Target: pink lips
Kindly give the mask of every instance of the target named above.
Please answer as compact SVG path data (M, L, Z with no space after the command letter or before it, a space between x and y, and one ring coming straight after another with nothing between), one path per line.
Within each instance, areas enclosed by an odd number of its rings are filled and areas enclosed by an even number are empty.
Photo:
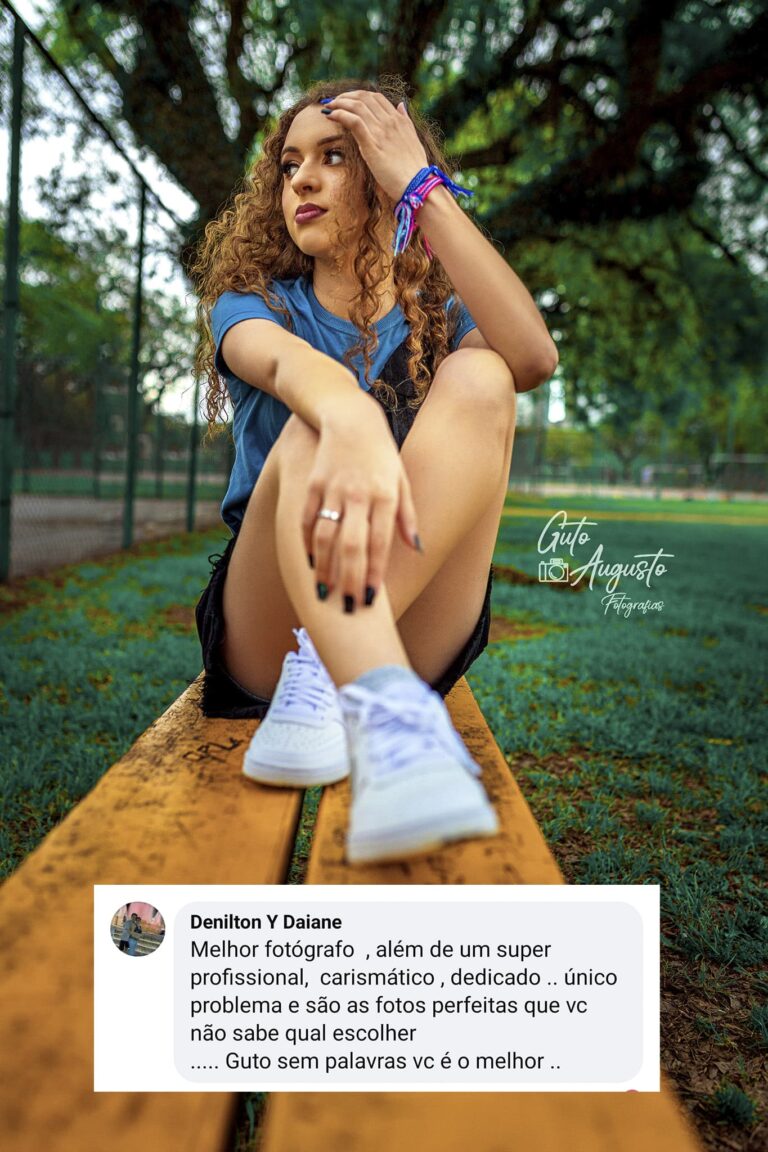
M298 209L295 216L296 222L303 222L315 219L324 214L325 210L314 206L308 206Z

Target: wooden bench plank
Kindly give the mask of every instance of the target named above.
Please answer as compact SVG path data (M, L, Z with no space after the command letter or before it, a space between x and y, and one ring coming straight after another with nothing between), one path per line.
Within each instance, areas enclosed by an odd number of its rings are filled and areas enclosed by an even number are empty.
M269 1098L260 1152L327 1152L331 1149L352 1149L356 1152L388 1152L391 1148L432 1152L562 1152L699 1152L699 1146L671 1093L617 1095L606 1093L362 1093L335 1093L275 1094Z
M427 1152L496 1152L505 1147L557 1152L564 1147L591 1152L695 1152L701 1148L672 1091L664 1084L661 1094L569 1093L462 1094L444 1093L344 1093L274 1094L269 1100L261 1152L325 1152L332 1148L354 1148L356 1152L382 1152L395 1146ZM449 884L562 884L562 875L464 679L447 700L453 721L483 771L483 782L501 819L501 834L497 839L457 845L405 862L347 867L342 860L348 819L349 789L345 783L326 791L321 802L308 873L309 884L405 884L426 883Z
M6 928L5 945L0 951L0 1020L4 1042L0 1049L0 1095L4 1120L0 1141L5 1152L89 1152L109 1148L111 1152L136 1152L137 1148L183 1149L187 1152L218 1152L229 1145L235 1094L93 1094L92 884L131 884L141 899L141 884L278 884L286 879L302 798L301 792L264 788L244 779L241 772L242 755L256 722L203 719L197 706L197 682L150 728L0 890L0 921Z

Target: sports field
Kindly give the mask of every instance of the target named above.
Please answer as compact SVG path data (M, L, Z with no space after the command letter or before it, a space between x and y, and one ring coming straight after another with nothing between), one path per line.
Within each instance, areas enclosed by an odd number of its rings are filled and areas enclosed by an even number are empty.
M664 1066L691 1107L706 1146L752 1152L767 1146L765 1064L768 1041L765 972L768 936L765 894L768 833L765 806L765 672L768 647L768 504L525 499L511 496L497 545L492 643L468 676L481 705L569 883L660 883L662 904L662 1037ZM224 530L143 545L131 552L0 587L2 811L0 853L7 874L200 670L192 611L209 569L207 558L224 544ZM639 554L667 553L665 571L646 582L624 575L617 591L629 600L606 603L605 576L571 585L539 578L540 564L553 556L582 568L598 549L606 565L628 564ZM551 516L562 508L571 522L590 518L589 540L568 550L539 551L540 536ZM304 830L308 841L316 791L307 795ZM302 882L303 854L294 859L292 880Z

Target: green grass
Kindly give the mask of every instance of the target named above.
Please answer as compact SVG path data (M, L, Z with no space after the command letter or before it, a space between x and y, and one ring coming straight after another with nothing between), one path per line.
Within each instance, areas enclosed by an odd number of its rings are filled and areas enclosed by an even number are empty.
M11 870L95 783L106 769L200 671L199 645L192 629L192 608L208 578L207 554L220 551L227 535L223 531L177 538L159 545L145 545L107 560L61 569L49 577L0 586L0 764L0 875Z
M717 514L730 517L737 505L721 503L703 523L600 519L600 511L636 513L636 502L597 502L582 496L569 505L563 499L529 502L531 517L505 517L499 535L494 610L502 635L475 664L468 679L566 877L572 883L659 883L662 897L663 1063L691 1108L706 1146L757 1147L765 1135L768 923L765 895L768 830L765 809L765 675L768 621L765 572L765 529L750 519L756 505L743 505L744 524L718 524ZM0 854L5 872L12 869L198 672L200 660L191 609L208 576L207 554L221 550L224 531L144 546L113 558L0 588L2 812ZM633 600L663 599L663 610L625 618L603 608L601 587L570 591L538 582L537 538L552 508L588 508L598 522L576 560L583 564L598 542L611 563L660 548L675 554L650 591L632 579L622 584ZM318 792L308 792L289 882L302 883ZM681 512L702 511L702 503L679 502Z
M600 519L601 510L588 498L573 503L592 512L591 540L567 559L572 567L585 563L599 543L608 562L629 562L635 553L671 552L667 571L648 588L631 579L621 581L631 600L663 600L663 610L624 618L602 605L603 587L568 590L544 583L496 580L494 610L520 638L491 645L470 672L469 681L569 883L657 883L661 886L664 1061L693 1110L707 1144L716 1149L724 1126L737 1149L745 1131L766 1120L765 1072L768 911L765 898L768 851L765 776L768 597L765 575L766 528L756 525ZM503 520L496 553L502 577L538 573L537 541L549 513L532 511L534 518L510 516ZM559 499L542 504L547 510L564 506Z
M743 500L737 493L732 500L714 499L694 499L690 500L672 499L656 500L651 489L647 497L620 498L607 496L595 497L585 493L569 496L554 495L548 496L511 491L506 501L506 506L531 511L531 515L538 517L541 509L589 509L593 512L627 513L631 514L644 513L654 516L675 515L704 516L714 519L722 517L768 522L768 500Z

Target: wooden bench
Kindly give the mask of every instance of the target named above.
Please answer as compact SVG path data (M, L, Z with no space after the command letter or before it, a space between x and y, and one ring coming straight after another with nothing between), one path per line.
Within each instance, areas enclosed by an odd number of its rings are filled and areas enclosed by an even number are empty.
M191 1152L230 1152L236 1099L235 1093L93 1094L92 884L278 884L286 882L302 800L301 792L258 787L241 776L241 759L256 723L203 719L196 704L200 687L195 683L141 738L0 890L1 924L14 926L0 952L2 1146L6 1152L134 1152L141 1148ZM696 1152L700 1148L670 1090L659 1095L326 1093L272 1095L267 1108L262 1152L329 1152L338 1148L380 1152L394 1143L423 1152L491 1152L501 1148L574 1149L592 1152ZM309 883L558 884L563 878L464 680L448 698L453 719L484 771L483 778L503 824L497 839L463 844L408 862L350 868L343 861L349 785L327 788L321 803L307 879Z

